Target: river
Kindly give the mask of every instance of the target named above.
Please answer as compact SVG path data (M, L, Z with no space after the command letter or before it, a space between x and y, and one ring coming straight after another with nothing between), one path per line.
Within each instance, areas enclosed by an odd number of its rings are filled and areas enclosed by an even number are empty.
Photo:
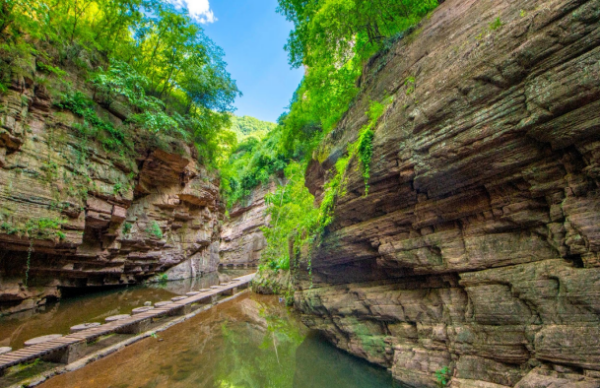
M148 301L153 303L167 300L186 293L219 284L219 277L217 273L212 273L199 278L158 284L139 285L124 287L117 287L97 290L91 289L79 289L73 290L63 289L64 298L58 301L39 308L5 316L0 318L0 347L9 346L16 350L23 347L23 343L29 339L40 336L51 334L68 334L71 326L87 322L97 322L104 323L105 318L113 315L124 314L130 314L132 309L142 306ZM222 272L232 278L252 272L248 270L229 270Z
M56 377L43 384L41 388L189 388L193 387L220 388L371 388L394 387L392 380L386 370L376 367L336 349L323 338L303 326L293 311L280 303L277 297L247 293L235 299L217 306L152 338L146 339L74 372Z
M151 338L143 340L107 357L76 371L53 378L40 386L44 388L175 388L180 387L243 388L375 388L395 386L388 372L338 350L318 334L307 329L293 310L283 305L277 297L257 295L247 292L233 300L216 306ZM66 298L44 310L0 318L0 338L3 345L19 348L25 340L41 335L68 332L69 327L82 322L102 321L106 316L128 312L146 301L155 302L218 283L218 276L214 275L192 281L168 283L164 285L137 286L90 293ZM244 273L229 273L233 277Z

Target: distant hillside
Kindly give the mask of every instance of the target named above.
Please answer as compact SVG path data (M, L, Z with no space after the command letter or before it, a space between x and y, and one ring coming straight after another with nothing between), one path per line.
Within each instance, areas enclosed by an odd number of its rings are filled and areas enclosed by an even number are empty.
M255 137L260 140L269 132L277 126L277 124L270 122L262 121L253 117L247 116L238 117L233 115L231 119L232 124L230 129L237 134L239 142L243 140L250 136Z

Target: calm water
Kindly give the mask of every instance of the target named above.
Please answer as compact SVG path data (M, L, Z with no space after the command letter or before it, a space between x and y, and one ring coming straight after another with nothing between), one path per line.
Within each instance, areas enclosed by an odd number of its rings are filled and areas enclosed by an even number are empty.
M98 291L84 290L63 291L66 297L59 301L40 308L6 316L0 318L0 346L9 346L16 350L22 347L24 342L29 339L48 334L68 334L71 326L88 322L98 322L103 323L106 317L119 314L129 314L133 308L143 306L146 301L156 302L168 300L175 296L182 295L188 292L219 284L218 274L214 273L200 278L157 284L130 286ZM226 274L231 277L244 276L244 272L227 270Z
M279 303L277 297L261 296L248 293L231 301L215 307L187 321L159 334L159 338L149 338L74 372L54 378L40 386L44 388L175 388L181 387L234 388L370 388L394 387L390 375L383 369L375 367L338 350L321 338L305 328L291 311Z

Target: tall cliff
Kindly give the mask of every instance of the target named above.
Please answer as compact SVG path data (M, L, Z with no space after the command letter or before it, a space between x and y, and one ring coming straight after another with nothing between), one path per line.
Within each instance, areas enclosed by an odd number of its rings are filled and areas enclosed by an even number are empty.
M262 250L266 247L266 240L260 228L265 226L269 222L265 215L266 206L265 201L265 195L275 189L275 182L273 181L268 185L261 185L254 189L249 197L234 206L229 213L229 219L224 222L221 235L220 250L220 265L227 267L238 267L257 266L260 259Z
M132 284L175 267L168 274L171 279L192 277L204 272L215 272L219 263L218 248L222 210L219 204L218 184L197 161L195 150L176 140L169 141L159 147L137 140L134 157L127 156L101 143L100 139L83 137L77 127L83 120L69 111L56 108L45 84L38 83L34 66L25 69L23 76L16 77L7 93L0 97L1 120L0 141L0 313L12 312L35 307L51 299L60 297L60 287L83 287ZM102 119L119 126L126 117L124 105L114 100L110 105L94 105L95 113ZM93 92L78 85L92 98L96 97Z
M294 271L295 303L309 326L323 331L338 347L390 369L395 378L412 387L437 387L436 372L448 367L451 387L599 387L600 370L600 198L597 191L600 181L600 0L447 0L411 34L370 62L361 81L361 94L341 122L327 137L308 168L306 184L319 201L336 162L366 123L369 102L395 97L375 127L368 196L357 160L352 159L347 177L347 194L337 200L334 219L317 248L300 256L300 268Z

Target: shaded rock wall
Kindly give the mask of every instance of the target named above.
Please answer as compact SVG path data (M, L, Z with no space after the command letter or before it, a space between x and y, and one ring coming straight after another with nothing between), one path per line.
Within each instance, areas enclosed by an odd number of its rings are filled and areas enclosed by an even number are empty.
M262 250L266 247L266 240L260 228L267 224L268 220L265 214L266 206L264 198L266 194L275 190L277 184L273 181L268 185L262 186L258 186L243 203L237 204L233 207L229 214L229 218L223 225L221 236L220 251L220 265L226 267L254 266L258 265L261 255Z
M362 94L316 154L327 156L321 164L315 160L308 167L306 184L320 200L324 181L330 177L333 165L366 122L369 102L391 95L394 100L376 126L368 197L356 159L351 161L346 196L338 200L333 224L312 256L312 277L307 270L307 254L300 259L301 269L294 272L295 302L308 326L321 330L339 347L390 369L395 378L413 387L436 387L435 372L448 366L454 387L598 387L600 374L600 193L600 0L446 0L414 33L371 61L361 82Z
M81 132L74 128L82 121L67 111L59 111L53 107L45 87L25 76L15 80L8 93L0 98L0 210L0 312L6 313L35 307L50 298L60 298L59 287L81 287L131 284L179 265L178 274L169 277L179 279L216 271L218 264L218 245L222 212L219 207L218 186L198 163L193 150L175 140L159 149L144 149L137 143L135 157L122 156L119 150L104 146L96 139L82 137ZM97 105L96 109L99 116L116 124L122 121L110 111Z

